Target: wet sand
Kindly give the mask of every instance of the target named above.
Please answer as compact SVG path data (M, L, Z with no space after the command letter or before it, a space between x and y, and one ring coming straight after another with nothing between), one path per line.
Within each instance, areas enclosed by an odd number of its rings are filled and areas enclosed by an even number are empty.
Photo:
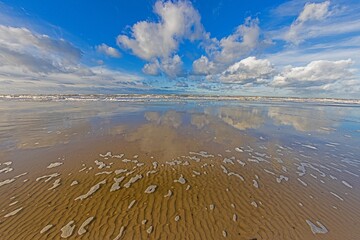
M329 135L319 135L322 141L305 134L306 138L301 138L301 133L283 142L284 132L268 134L269 129L254 131L267 121L261 117L260 110L241 110L237 119L232 114L238 108L223 110L219 108L204 110L207 114L201 114L191 108L186 112L160 110L140 112L138 116L126 116L127 121L119 120L119 116L105 117L91 127L79 128L77 123L67 131L66 141L60 140L50 146L33 143L42 137L18 141L26 144L27 148L21 148L22 144L16 144L16 151L10 144L3 148L0 169L0 239L224 239L356 239L360 233L356 226L360 224L359 187L360 164L358 151L351 139L345 144L331 143Z

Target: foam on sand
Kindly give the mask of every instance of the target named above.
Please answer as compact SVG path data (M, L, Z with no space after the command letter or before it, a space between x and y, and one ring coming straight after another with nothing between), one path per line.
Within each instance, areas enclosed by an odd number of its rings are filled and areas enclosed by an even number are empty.
M56 180L55 180L52 187L47 190L52 190L56 188L61 185L60 183L61 179L60 178Z
M158 165L158 163L157 162L153 162L152 164L154 169L157 169Z
M41 181L39 180L45 179L44 182L47 182L54 178L58 177L59 176L61 175L58 173L53 173L53 174L41 176L41 177L36 178L36 181Z
M116 154L118 155L113 155L112 158L118 158L118 159L122 158L125 154Z
M120 185L120 184L124 179L125 177L123 176L119 178L114 178L114 182L112 186L111 187L110 192L116 191L117 190L121 188Z
M28 174L28 172L24 172L24 173L18 175L13 178L16 178L14 179L19 178Z
M240 165L244 167L246 164L242 161L241 160L237 160L237 161Z
M6 167L2 169L1 168L0 173L7 173L13 171L13 168L9 167Z
M196 153L198 152L189 152L190 155L197 155L205 158L214 157L214 155L210 154L205 151L199 151L201 152Z
M301 146L303 146L304 147L315 150L318 149L314 146L305 144Z
M119 170L115 170L114 172L116 175L127 172L129 170L127 169L117 169Z
M93 221L95 217L93 216L88 218L82 223L82 224L79 229L78 231L78 235L82 235L86 233L87 232L86 227Z
M353 188L349 183L343 180L342 183L346 186L350 188Z
M276 178L276 180L279 184L280 182L281 184L282 180L288 181L288 177L281 175L280 176Z
M235 151L239 152L243 152L244 151L240 148L236 147L235 150Z
M146 175L147 176L151 175L149 174L154 174L158 172L157 170L151 170L147 172Z
M306 220L306 222L310 227L313 234L323 234L328 233L328 231L326 227L321 223L318 221L316 221L317 226L309 220Z
M149 193L148 194L155 192L155 191L157 187L157 185L150 185L150 187L149 185L145 191L145 193Z
M171 197L172 195L172 191L170 190L167 191L169 192L165 195L163 196L166 197Z
M46 167L49 169L54 168L62 165L64 163L60 162L53 162L55 163L52 163Z
M61 233L62 231L61 236L63 238L67 238L71 236L72 235L75 228L75 225L73 220L71 221L67 224L61 228Z
M72 182L70 186L73 186L79 184L79 182L75 180L73 181Z
M125 232L125 228L123 225L120 229L119 234L112 240L120 240L123 236Z
M74 199L77 200L82 200L87 198L92 195L99 189L101 185L106 184L106 179L104 179L104 180L91 187L89 191L87 193L76 198Z
M277 175L275 173L267 169L262 169L267 173L273 175Z
M331 194L340 200L343 201L344 199L335 193L334 192L330 192L330 194Z
M50 224L48 225L47 225L40 231L40 235L41 234L48 232L54 225Z
M18 201L16 201L9 204L9 206L10 206L14 205L18 203Z
M228 174L228 170L226 169L227 168L222 165L220 165L220 166L225 174Z
M234 164L233 160L228 158L224 158L223 161L223 163L226 163L224 164L228 163L234 165Z
M244 181L244 178L240 175L236 173L232 172L230 172L226 175L231 176L235 176L239 178L240 180Z
M99 172L94 175L96 176L105 174L108 175L109 175L113 172L111 171L102 171L104 172Z
M7 179L1 182L0 183L0 187L4 185L9 184L15 181L17 179L13 178L11 179Z
M137 174L137 175L133 177L126 183L124 185L125 188L128 188L133 184L139 180L142 179L142 175L141 174Z
M109 157L113 156L112 155L112 153L110 152L105 153L107 154L99 154L99 156L104 158Z
M96 160L94 161L95 163L98 167L98 169L101 169L106 167L106 164L105 163L101 161Z
M149 234L151 234L153 230L153 226L151 226L145 231Z
M255 188L259 188L259 185L257 181L255 180L253 180L253 185Z
M21 207L9 213L4 216L5 218L13 216L20 212L23 208L24 207Z
M128 208L129 209L131 209L136 202L136 200L132 200L129 205Z
M296 179L302 184L302 185L307 186L307 183L306 183L302 180L299 178Z
M178 180L174 180L174 182L177 182L181 184L185 184L186 183L186 179L184 178L182 174L181 175Z

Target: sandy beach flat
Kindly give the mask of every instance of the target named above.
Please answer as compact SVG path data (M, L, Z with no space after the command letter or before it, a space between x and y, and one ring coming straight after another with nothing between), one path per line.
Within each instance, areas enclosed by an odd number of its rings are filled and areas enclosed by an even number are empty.
M227 123L209 117L201 132L195 125L179 124L177 118L169 118L164 124L145 121L127 125L125 134L88 136L74 139L70 144L61 144L48 148L29 149L7 152L1 164L14 169L10 172L0 172L0 198L1 202L0 239L192 239L332 239L356 239L360 231L353 227L360 223L360 202L358 152L351 148L346 152L336 145L326 146L329 141L324 141L323 145L317 142L316 149L308 147L315 144L298 142L290 143L260 139L252 133L237 131ZM61 159L61 165L53 160Z

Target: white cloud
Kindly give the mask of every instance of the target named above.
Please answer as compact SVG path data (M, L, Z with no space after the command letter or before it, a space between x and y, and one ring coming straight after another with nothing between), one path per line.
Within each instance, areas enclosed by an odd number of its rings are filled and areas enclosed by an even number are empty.
M214 52L213 46L207 50L208 54L213 58L215 62L224 63L232 63L242 57L248 54L257 47L259 43L260 29L258 25L259 23L258 19L247 18L244 24L238 26L233 34L223 38L219 41L215 40L215 48L217 48Z
M353 69L349 68L353 65L353 61L350 59L345 60L333 61L322 60L314 61L303 67L293 67L289 66L285 68L283 72L274 77L274 79L271 85L277 87L285 87L302 89L303 90L307 88L316 87L322 87L325 91L327 85L341 80L344 81L352 79L354 74Z
M156 76L160 75L160 70L159 61L157 60L152 61L154 62L146 63L142 69L142 72L148 75Z
M236 83L240 84L253 83L261 83L269 79L273 76L274 68L268 59L258 59L252 56L244 59L231 65L228 69L221 73L220 78L219 78L222 82L227 83Z
M180 43L185 40L195 41L202 38L204 34L204 30L201 22L201 18L198 12L189 1L157 1L154 7L154 11L160 18L158 22L142 21L135 24L131 27L131 36L121 35L117 36L117 42L120 47L131 50L133 54L142 59L151 61L143 67L143 72L152 75L156 75L160 70L171 77L175 77L183 71L179 68L183 65L179 56L175 54L178 49Z
M303 23L307 21L314 20L321 20L325 18L330 14L329 9L330 1L326 1L322 3L309 3L305 4L303 11L300 14L296 20L297 23Z
M216 73L217 67L216 69L215 63L211 61L205 56L201 56L200 58L194 61L192 65L194 74L199 75L205 75L212 74Z
M183 69L182 71L183 63L181 59L178 55L173 56L175 57L164 59L161 63L161 70L170 77L173 78L184 75L183 74Z
M302 11L294 22L293 22L288 31L285 35L285 40L286 40L295 44L298 44L305 40L309 32L307 24L316 21L320 21L326 19L331 13L329 8L330 4L330 1L326 1L321 3L306 3Z
M13 93L97 93L119 91L129 89L146 89L150 88L144 85L141 77L135 74L109 69L105 67L89 67L78 65L73 70L73 72L62 72L38 73L26 71L20 66L0 66L0 93L4 94Z
M219 40L215 38L207 38L203 45L208 56L202 56L193 62L193 70L194 74L203 75L207 75L208 79L213 79L217 77L211 75L220 73L227 69L230 65L242 58L247 56L265 42L260 41L260 35L259 20L257 19L246 18L244 24L238 26L234 32L234 33Z
M36 34L32 33L29 29L0 25L0 66L9 65L22 66L24 71L39 72L69 72L73 71L73 65L77 63L80 59L82 54L81 50L77 48L68 42L62 39L53 39L46 35Z
M14 27L0 25L0 93L35 93L68 92L100 92L105 89L112 90L116 89L137 88L141 89L148 88L142 83L142 79L138 75L109 69L105 67L91 67L81 64L82 51L74 46L69 42L63 39L58 39L52 38L46 35L36 33L26 28Z
M171 78L175 78L181 76L183 76L183 63L179 55L174 55L173 57L169 57L164 59L161 59L160 61L156 59L149 63L145 64L142 70L145 74L156 76L161 74L160 73L162 72Z
M111 57L118 58L121 56L120 52L118 50L103 43L103 44L96 46L96 50L100 53L104 54Z
M151 60L155 58L166 58L171 56L178 48L180 42L186 39L193 41L201 38L203 33L203 27L200 21L200 16L197 10L195 10L189 1L178 1L174 2L170 1L157 1L154 7L154 11L160 18L159 22L140 21L131 27L131 36L123 35L119 35L116 42L122 47L131 50L134 55L146 60Z

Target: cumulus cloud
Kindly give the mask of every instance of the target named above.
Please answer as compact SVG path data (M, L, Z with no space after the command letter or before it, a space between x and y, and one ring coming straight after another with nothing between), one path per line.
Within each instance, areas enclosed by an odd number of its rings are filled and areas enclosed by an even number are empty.
M201 18L198 12L189 1L157 1L154 7L154 11L159 17L159 21L155 22L147 21L142 21L138 22L132 26L130 36L126 35L118 35L117 42L120 47L130 50L133 54L140 58L150 62L143 67L143 72L152 75L157 75L160 70L172 78L183 72L178 68L182 66L182 61L179 56L175 54L178 49L180 43L186 40L193 41L201 39L205 33L201 22Z
M119 58L121 56L119 51L118 50L103 43L104 44L99 45L95 47L98 52L110 57L117 58Z
M198 59L193 62L193 73L200 75L206 75L210 78L214 78L214 76L208 76L212 74L217 74L222 72L227 69L230 65L244 57L248 56L248 55L265 42L260 41L260 34L259 21L258 19L246 18L244 24L238 26L235 31L231 34L219 40L215 38L211 38L209 37L204 41L203 45L208 56L202 56Z
M200 20L201 18L198 12L189 1L157 1L154 7L154 11L160 18L158 22L142 21L135 24L131 27L131 36L123 35L119 35L117 38L117 43L123 48L131 50L134 55L146 60L151 60L154 58L166 58L171 56L178 48L179 42L180 42L186 39L193 41L201 38L203 33L203 27Z
M182 69L183 63L181 59L178 55L173 56L175 57L164 59L161 63L161 67L162 71L170 77L173 78L177 77L182 75L183 71Z
M170 78L175 78L183 75L183 63L179 55L175 55L172 57L170 57L163 59L160 61L156 59L149 63L145 64L142 70L145 74L156 76L161 74L160 73L162 72L168 76Z
M295 44L299 44L306 39L308 32L307 24L310 23L323 20L327 18L331 13L329 8L330 4L330 1L326 1L321 3L306 3L302 11L294 22L293 22L288 31L285 35L285 40Z
M196 40L202 40L201 45L207 54L198 59L193 62L193 74L200 75L219 74L236 61L247 56L262 43L259 39L260 35L259 20L251 18L246 18L244 24L239 25L232 34L221 39L211 38L210 33L206 33L201 22L201 17L199 13L193 6L190 1L162 1L158 0L155 4L153 12L159 16L159 21L142 21L138 22L131 27L128 35L122 34L117 37L117 44L121 47L129 50L135 55L140 58L149 61L144 66L142 70L145 74L156 75L163 73L171 78L182 76L184 72L181 68L183 64L182 60L176 53L180 44L185 40L195 41Z
M220 80L225 83L236 83L240 84L255 83L259 83L263 82L268 79L270 79L273 75L275 70L269 60L265 59L258 59L252 56L235 63L228 68L223 72L222 72L220 76Z
M219 41L215 40L214 39L215 43L206 49L209 55L213 58L215 62L224 63L231 63L236 60L248 54L258 46L260 33L259 23L259 19L246 18L244 24L238 26L233 34L223 38Z
M147 63L146 63L142 69L142 72L148 75L156 76L160 75L160 64L158 60L154 60L153 62Z
M334 82L342 80L350 80L353 76L354 73L352 68L353 62L350 58L346 60L332 61L323 60L313 61L307 65L302 67L294 67L288 66L279 74L275 76L271 84L272 86L279 87L299 88L302 89L310 87L319 86L325 86Z
M192 65L193 69L193 73L197 75L207 75L216 73L217 69L216 64L208 59L209 58L205 56L201 56L200 58L194 61Z

